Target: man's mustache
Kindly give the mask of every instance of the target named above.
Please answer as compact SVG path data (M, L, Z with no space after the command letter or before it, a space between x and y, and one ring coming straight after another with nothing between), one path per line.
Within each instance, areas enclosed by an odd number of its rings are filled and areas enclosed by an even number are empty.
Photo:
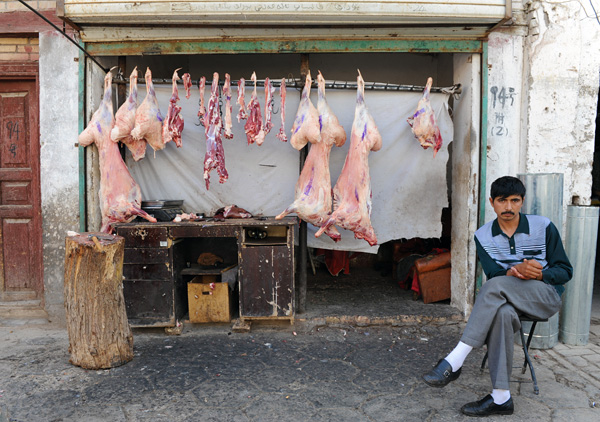
M502 215L514 215L514 213L510 211L506 211L508 212L503 212Z

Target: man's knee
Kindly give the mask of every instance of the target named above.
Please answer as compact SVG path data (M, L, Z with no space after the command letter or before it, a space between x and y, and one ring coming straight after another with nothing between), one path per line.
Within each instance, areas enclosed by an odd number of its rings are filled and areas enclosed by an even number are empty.
M520 325L518 314L514 307L510 304L506 303L499 308L496 314L496 321L504 325L509 324L513 327L513 332L515 332L519 329Z
M511 304L507 303L498 308L497 315L502 318L518 318L518 315L515 309Z

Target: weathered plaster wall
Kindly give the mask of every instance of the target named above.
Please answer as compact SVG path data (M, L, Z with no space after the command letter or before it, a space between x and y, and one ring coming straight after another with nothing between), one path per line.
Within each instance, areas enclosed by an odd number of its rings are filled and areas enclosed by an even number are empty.
M46 310L53 321L65 321L63 298L64 248L65 237L68 230L79 231L78 180L78 149L74 146L78 136L78 95L79 91L78 78L78 64L74 59L79 57L79 50L61 35L54 31L40 33L40 133L41 191L43 226L44 281Z
M525 171L529 173L558 172L564 173L565 185L564 196L566 204L589 205L591 201L592 170L595 123L600 64L600 25L594 16L590 16L593 12L588 2L564 2L532 1L527 3L529 33L525 41L525 52L528 59L528 94L526 114L528 125L524 141L527 149Z
M489 197L491 183L499 177L506 175L515 175L523 171L525 163L521 140L522 130L522 108L523 94L526 90L523 86L523 37L525 30L522 26L514 25L509 28L491 34L488 41L488 101L487 114L488 118L487 139L487 156L486 189L485 198ZM486 204L485 221L489 221L497 217L491 207Z
M505 174L530 173L564 173L564 211L569 204L589 205L591 201L592 170L600 65L600 25L589 2L539 1L528 1L523 4L524 8L515 10L513 22L490 35L488 45L489 65L488 141L486 183L486 196L492 181ZM486 221L496 217L489 206L486 210Z
M455 54L453 66L454 82L462 84L463 92L458 100L454 102L455 127L452 145L452 226L451 237L452 261L451 284L451 304L460 310L465 316L470 313L474 299L475 264L476 260L473 234L477 227L478 208L479 162L481 129L480 125L481 115L481 56L477 54Z

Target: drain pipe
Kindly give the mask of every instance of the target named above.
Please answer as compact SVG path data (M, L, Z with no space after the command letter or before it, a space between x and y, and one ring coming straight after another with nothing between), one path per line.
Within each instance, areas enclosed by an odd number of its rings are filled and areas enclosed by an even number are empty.
M560 325L559 338L562 343L579 346L588 344L590 326L593 284L594 282L598 228L599 208L587 206L568 206L567 217L567 231L566 252L574 269L573 278L566 284L562 299L563 303L560 315Z
M536 174L518 174L517 176L524 184L526 188L526 193L522 210L523 214L534 214L544 216L550 219L561 233L562 232L563 220L563 173L538 173ZM541 349L550 349L558 343L558 336L559 314L557 313L546 322L541 322L537 323L535 332L530 347ZM531 322L523 322L523 329L527 334L530 330ZM516 336L517 342L520 343L520 337Z

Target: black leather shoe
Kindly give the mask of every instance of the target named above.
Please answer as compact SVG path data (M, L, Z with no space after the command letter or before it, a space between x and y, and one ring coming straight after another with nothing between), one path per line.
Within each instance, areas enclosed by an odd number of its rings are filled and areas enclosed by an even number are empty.
M462 413L468 416L480 417L484 417L492 415L512 415L514 411L514 405L511 397L502 405L495 404L491 395L487 395L482 399L478 401L465 404L461 409Z
M457 372L453 372L450 363L442 358L432 370L422 376L425 383L431 386L440 388L445 386L451 382L457 379L460 375L462 368L459 368Z

